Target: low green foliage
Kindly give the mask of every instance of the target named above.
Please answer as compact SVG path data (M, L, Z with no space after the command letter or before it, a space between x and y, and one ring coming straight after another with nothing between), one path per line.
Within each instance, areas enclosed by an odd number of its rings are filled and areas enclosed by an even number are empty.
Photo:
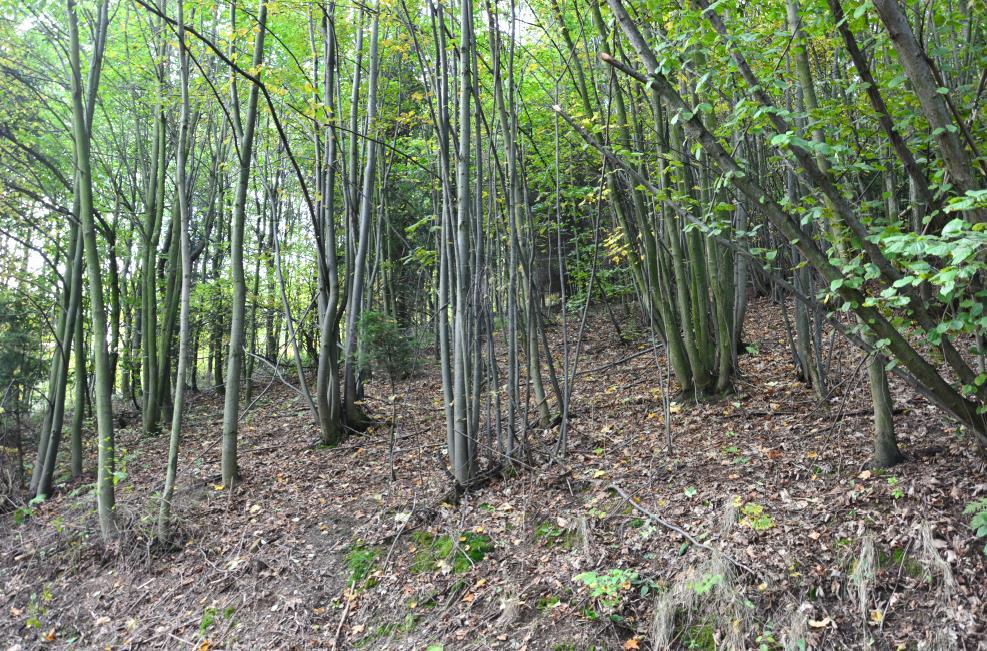
M216 607L210 606L204 609L201 616L199 626L199 634L203 636L216 620L218 613Z
M699 579L689 584L689 585L696 594L701 596L707 594L717 586L723 583L724 577L719 574L706 574Z
M574 576L573 580L582 583L588 587L591 597L598 600L601 606L609 610L615 609L621 602L624 594L630 590L638 575L637 571L615 568L604 574L598 574L594 572L585 572Z
M537 609L540 611L546 611L556 607L561 604L560 598L554 595L547 595L540 598L537 603Z
M17 507L13 512L13 518L16 525L24 525L34 514L34 507L39 505L45 501L45 496L39 495L31 499L25 506Z
M418 532L412 536L418 548L411 568L414 573L421 573L448 569L457 574L467 572L477 563L483 560L494 548L493 542L487 535L465 532L456 539L448 535L435 536L427 532Z
M987 538L987 498L983 498L967 505L964 510L964 514L971 515L971 527L978 538ZM984 554L987 555L987 545L984 546Z
M900 568L909 576L914 578L929 581L931 578L920 561L916 560L913 556L907 554L905 549L898 547L893 547L890 552L879 551L877 561L879 569L884 569L896 574Z
M24 525L32 516L33 518L34 511L31 507L27 506L17 507L13 512L13 518L16 525Z
M734 503L740 510L744 517L740 520L740 524L748 527L755 531L760 532L773 528L775 524L774 520L765 512L765 508L761 505L753 502L748 502L744 503L739 498L735 498Z
M370 577L374 570L380 551L373 547L367 546L362 543L358 543L349 550L346 556L346 562L350 575L349 584L352 586L366 585L366 587L372 587L371 582L374 580Z
M899 479L895 476L889 476L886 480L891 492L892 498L896 500L902 499L904 496L904 492L900 485Z
M535 530L535 535L536 539L544 541L548 546L556 547L560 547L568 550L573 548L576 543L577 535L575 531L557 526L549 521L545 521L537 526Z
M42 618L45 614L47 610L47 605L53 600L53 595L48 584L44 584L40 597L40 599L37 593L32 593L27 607L27 618L24 624L28 627L40 630L42 626Z
M374 630L353 642L354 648L375 648L379 646L373 643L411 632L416 628L418 621L414 614L409 613L400 621L386 623L376 627Z
M686 648L712 651L716 650L715 628L710 622L704 622L699 624L695 624L688 627L683 631L683 643Z

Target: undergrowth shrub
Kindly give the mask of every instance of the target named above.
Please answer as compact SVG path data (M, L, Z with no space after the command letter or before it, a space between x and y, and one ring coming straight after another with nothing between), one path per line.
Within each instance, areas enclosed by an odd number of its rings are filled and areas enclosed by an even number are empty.
M358 364L363 370L374 367L385 372L391 382L408 377L413 369L413 349L410 338L403 332L395 319L384 313L375 311L366 311L361 315L358 326L361 338L361 349Z

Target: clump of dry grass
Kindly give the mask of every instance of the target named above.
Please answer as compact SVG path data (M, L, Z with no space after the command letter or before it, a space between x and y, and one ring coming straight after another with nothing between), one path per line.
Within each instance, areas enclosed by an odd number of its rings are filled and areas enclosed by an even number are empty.
M955 635L946 627L935 628L928 633L925 639L918 643L918 648L921 651L951 651L957 648L957 641Z
M588 559L590 558L592 545L591 535L587 519L585 516L579 516L577 523L578 538L584 558Z
M938 576L941 581L943 595L946 599L955 593L956 583L950 565L941 556L935 546L932 528L928 522L923 522L919 528L919 535L918 548L923 566L933 577Z
M675 627L675 620L678 607L675 590L674 588L659 595L655 600L654 611L650 631L651 640L654 648L658 649L670 647L674 637Z
M784 651L802 651L807 643L809 636L806 612L801 607L791 604L789 615L782 625L781 630L781 641Z
M737 521L737 508L733 498L729 496L724 502L720 520L720 528L719 532L721 537L729 533Z
M733 564L720 553L713 553L709 560L698 567L692 566L680 574L667 590L655 599L651 630L651 639L654 649L669 648L675 639L678 623L683 628L693 624L716 623L723 648L745 648L746 634L752 623L752 611L745 604L745 600L737 584Z
M519 614L522 601L513 591L507 591L501 597L499 605L501 612L497 619L497 623L498 627L507 627L514 623L517 619Z
M873 537L869 534L864 536L861 542L861 550L850 576L850 582L853 589L851 593L860 611L865 630L869 615L871 596L875 581L877 566L877 560Z

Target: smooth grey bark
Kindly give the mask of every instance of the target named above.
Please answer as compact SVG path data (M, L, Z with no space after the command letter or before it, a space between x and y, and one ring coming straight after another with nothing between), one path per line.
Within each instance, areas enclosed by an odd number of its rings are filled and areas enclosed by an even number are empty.
M189 231L190 216L188 180L186 174L186 160L189 137L189 115L190 111L188 53L186 47L183 4L181 0L177 4L181 103L177 152L176 186L179 211L178 237L180 253L181 279L179 317L179 347L165 483L161 496L157 526L157 540L165 544L169 539L172 501L177 474L179 449L181 437L190 332L189 321L192 266Z
M240 387L244 353L246 288L243 260L246 200L253 154L254 135L257 118L257 107L260 90L259 84L253 83L248 96L247 111L239 130L239 167L230 237L231 264L233 279L233 300L225 382L221 472L223 484L231 489L239 480L237 453ZM259 0L257 15L258 29L255 38L252 62L253 69L257 70L263 62L267 14L266 0Z
M875 429L873 433L875 449L875 463L881 465L892 465L900 460L893 420L893 412L883 356L875 354L868 361L868 378L875 418ZM792 51L795 61L806 107L810 112L815 111L818 107L813 80L805 44L799 24L801 19L798 0L787 0L787 15L790 29L793 35L801 43ZM831 230L837 254L847 263L848 257L842 234L831 222ZM823 390L820 369L816 368L812 356L807 354L804 359L820 394ZM818 143L825 143L825 136L821 127L816 126L812 134L813 140ZM828 173L828 161L821 152L816 154L819 167L824 173Z
M89 132L82 100L82 84L79 34L75 0L66 0L69 19L72 121L76 164L78 169L81 227L90 293L90 307L94 335L93 340L94 358L97 434L98 466L96 487L98 516L102 538L106 543L115 536L117 529L114 517L115 504L113 466L114 443L111 369L106 339L107 327L101 268L94 217ZM101 3L100 15L105 16L106 4L106 0Z
M353 266L352 285L348 291L346 343L344 349L344 409L347 426L362 430L366 419L357 405L357 354L358 332L367 272L367 262L373 206L373 196L378 144L368 139L366 143L366 156L359 205L357 244ZM367 87L367 107L366 120L368 136L376 126L377 104L377 90L379 71L379 0L374 5L371 31L370 54L370 66Z
M87 357L84 342L84 330L81 318L81 305L76 307L77 321L75 329L75 360L74 405L73 415L70 432L71 470L73 479L80 477L83 471L83 452L82 433L85 409L87 388L87 368L86 363ZM81 289L82 270L79 269L76 282Z
M72 341L76 333L81 305L83 262L83 243L79 227L74 225L71 231L71 247L73 256L67 270L63 294L65 298L59 319L57 334L59 338L52 358L49 377L49 403L39 440L36 460L33 468L30 486L33 495L50 495L55 463L63 426L64 408Z
M320 319L320 343L317 373L316 397L321 433L321 442L325 445L337 445L343 436L338 356L340 291L339 284L339 267L336 249L335 204L335 185L339 152L336 131L333 121L335 114L335 87L338 62L335 33L335 3L333 2L323 16L324 61L323 102L327 108L323 168L319 170L321 178L321 200L319 204L324 235L323 242L326 265L324 270L320 265L319 280L321 299L324 304Z
M165 177L165 133L166 129L164 115L160 107L156 107L154 140L152 144L150 173L146 190L145 207L144 245L141 294L141 359L143 407L142 411L144 436L157 435L159 427L160 410L158 401L157 334L157 253L162 225Z

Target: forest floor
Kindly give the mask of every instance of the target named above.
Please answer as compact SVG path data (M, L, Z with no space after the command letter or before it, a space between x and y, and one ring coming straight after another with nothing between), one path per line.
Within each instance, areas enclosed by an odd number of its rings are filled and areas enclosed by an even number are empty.
M717 403L672 405L672 452L667 449L659 388L664 372L651 352L631 358L645 343L621 343L605 316L591 318L573 401L569 451L564 463L543 464L558 431L531 431L532 464L467 494L456 505L441 501L451 486L441 460L444 432L439 373L429 365L398 386L393 406L386 381L369 382L366 409L383 420L396 412L394 477L390 478L387 423L332 449L319 449L313 417L290 389L278 383L257 385L258 401L242 420L240 455L243 485L232 493L219 480L222 397L208 390L191 395L174 508L181 546L168 552L149 543L164 473L166 436L141 440L137 422L118 431L118 516L125 533L111 551L99 544L90 477L64 485L53 499L0 521L0 641L12 648L470 649L819 648L987 648L987 560L962 511L966 504L987 494L985 465L936 409L894 380L897 432L908 461L885 472L868 468L871 415L860 356L838 341L832 364L836 396L822 406L794 375L778 307L759 302L752 307L737 393Z

